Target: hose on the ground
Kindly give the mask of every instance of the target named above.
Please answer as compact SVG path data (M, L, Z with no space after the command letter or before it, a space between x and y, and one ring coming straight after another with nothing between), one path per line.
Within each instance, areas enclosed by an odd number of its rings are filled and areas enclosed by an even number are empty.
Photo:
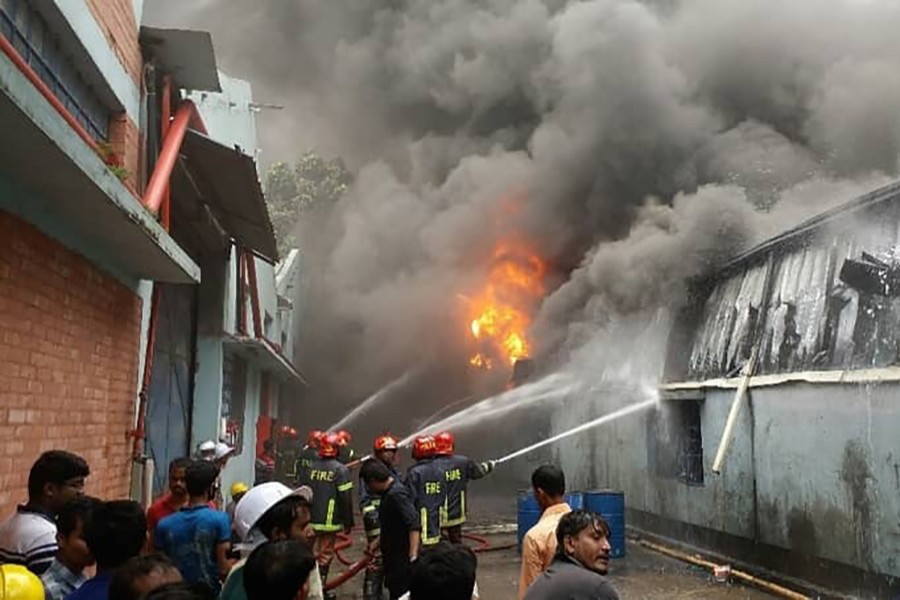
M371 560L370 556L364 556L350 567L349 569L334 579L324 584L323 589L327 591L334 589L352 578L368 565Z
M804 595L772 582L764 580L739 570L730 569L730 575L744 582L785 598L793 600L808 600L808 596ZM665 546L644 540L637 540L641 545L649 549L682 561L713 570L721 565L695 557Z
M336 534L337 542L334 547L334 553L338 560L344 565L350 568L328 583L323 582L323 589L330 590L335 588L341 585L356 575L361 570L367 566L371 560L371 557L367 555L354 563L346 559L342 556L341 551L349 548L352 544L352 538L347 534L343 532Z

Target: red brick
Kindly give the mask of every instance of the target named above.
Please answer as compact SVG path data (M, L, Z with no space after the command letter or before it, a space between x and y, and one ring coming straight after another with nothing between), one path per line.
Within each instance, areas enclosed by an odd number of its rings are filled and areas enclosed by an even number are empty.
M79 453L89 461L92 473L87 492L110 497L126 497L129 491L130 463L125 434L132 426L136 390L141 301L132 292L88 262L20 220L0 210L0 520L26 498L27 471L40 452L53 448L63 448ZM122 3L118 0L92 0L95 4Z

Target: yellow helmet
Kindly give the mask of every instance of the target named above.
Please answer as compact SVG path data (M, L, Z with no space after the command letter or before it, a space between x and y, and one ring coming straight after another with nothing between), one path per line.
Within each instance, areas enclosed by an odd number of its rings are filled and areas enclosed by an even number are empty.
M5 564L0 567L0 600L44 600L45 594L43 584L39 578L21 565Z
M249 488L247 484L243 482L236 482L232 484L230 489L230 493L233 498L236 495L241 494L247 492Z

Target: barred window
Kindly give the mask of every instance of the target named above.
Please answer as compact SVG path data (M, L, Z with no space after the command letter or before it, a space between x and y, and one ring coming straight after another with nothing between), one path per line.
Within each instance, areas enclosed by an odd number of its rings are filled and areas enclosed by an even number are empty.
M76 67L71 55L61 46L58 36L54 34L41 14L31 6L29 0L0 0L0 34L9 40L16 50L73 116L95 140L102 141L107 140L110 111L93 88L85 79Z

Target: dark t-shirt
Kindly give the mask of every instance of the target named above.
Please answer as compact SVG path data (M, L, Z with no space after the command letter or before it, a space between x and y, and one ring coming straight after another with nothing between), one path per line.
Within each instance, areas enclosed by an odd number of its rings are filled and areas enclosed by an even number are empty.
M385 568L385 581L393 597L407 590L409 572L409 532L421 530L420 522L410 490L403 484L395 480L382 496L379 508L379 517L381 525L380 545Z
M548 568L531 584L525 596L525 600L559 600L564 598L568 600L619 600L619 596L607 579L598 573L592 571L569 559L557 556Z

